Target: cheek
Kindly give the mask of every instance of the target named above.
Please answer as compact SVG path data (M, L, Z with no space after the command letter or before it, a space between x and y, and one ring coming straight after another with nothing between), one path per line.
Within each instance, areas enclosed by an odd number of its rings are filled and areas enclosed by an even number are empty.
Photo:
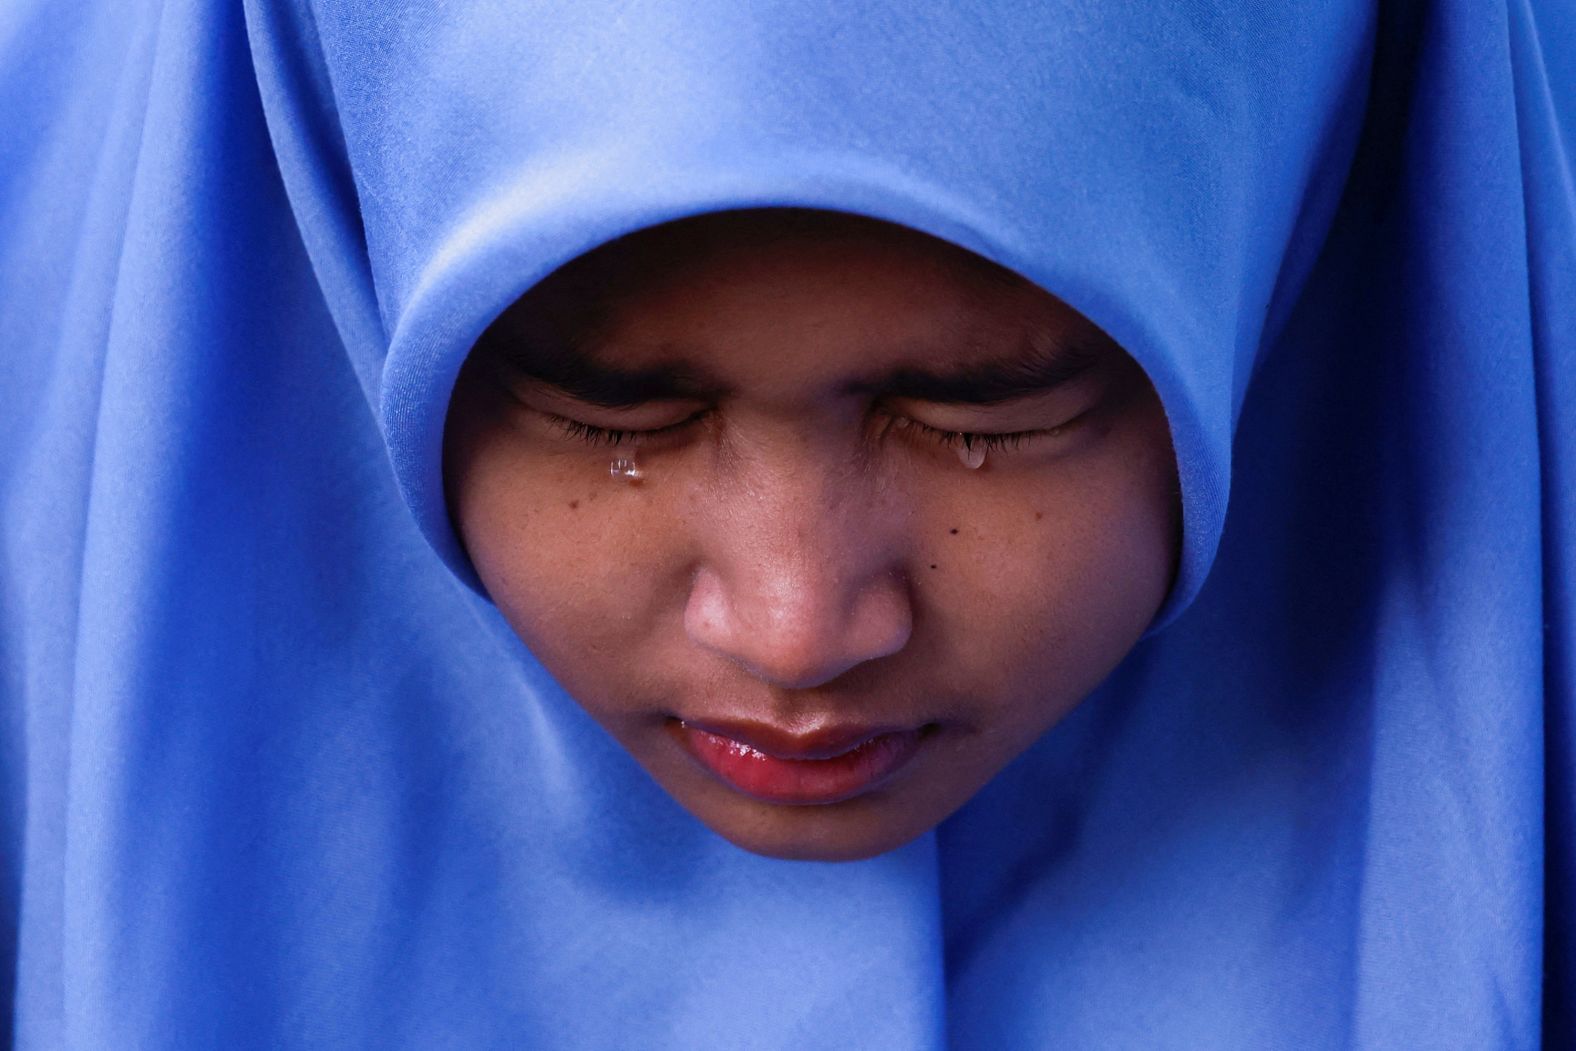
M1059 701L1068 707L1090 690L1118 663L1147 628L1169 589L1177 561L1177 499L1174 467L1165 426L1156 410L1113 431L1088 455L1034 473L1005 471L983 478L966 499L952 499L931 527L941 543L927 573L930 614L940 623L942 644L956 638L958 658L981 681L1000 683L1000 697L1019 695L1024 688L1042 698L1047 684L1056 684Z
M453 436L448 461L450 507L470 557L497 608L531 650L573 692L637 659L671 603L664 596L676 571L673 519L660 488L614 480L607 469L615 455L538 452L507 429L493 426Z

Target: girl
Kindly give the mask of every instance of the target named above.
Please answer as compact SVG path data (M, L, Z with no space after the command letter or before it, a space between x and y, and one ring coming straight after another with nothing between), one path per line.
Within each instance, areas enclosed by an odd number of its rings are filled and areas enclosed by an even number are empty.
M1573 15L1555 3L822 3L170 2L100 5L61 24L58 5L14 4L0 17L4 344L0 885L13 1043L26 1048L369 1047L975 1048L1558 1047L1570 1043L1575 219L1568 155Z

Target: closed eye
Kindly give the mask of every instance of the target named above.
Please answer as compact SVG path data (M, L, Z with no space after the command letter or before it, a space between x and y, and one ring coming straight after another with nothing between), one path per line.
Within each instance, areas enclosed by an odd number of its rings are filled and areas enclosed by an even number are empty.
M602 427L556 414L537 411L553 427L566 437L582 441L593 447L603 447L632 446L656 437L679 432L701 421L711 410L702 410L674 423L655 428L643 429Z
M1067 421L1054 427L995 433L945 430L905 416L892 416L889 425L892 430L910 433L949 449L997 451L1017 449L1030 440L1059 436L1077 423L1081 416Z

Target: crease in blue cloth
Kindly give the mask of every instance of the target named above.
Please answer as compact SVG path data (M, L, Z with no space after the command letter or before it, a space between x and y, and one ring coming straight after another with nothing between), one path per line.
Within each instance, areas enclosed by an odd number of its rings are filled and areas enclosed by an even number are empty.
M21 1L0 16L0 889L0 1029L17 1048L1461 1048L1565 1047L1576 1038L1576 198L1576 12L1555 0L1089 3L584 2L193 0L73 6ZM1145 367L1167 407L1186 511L1181 574L1156 629L1087 703L936 831L889 855L847 865L772 861L730 847L679 809L557 687L483 599L449 526L438 468L447 394L466 351L495 315L553 268L625 232L700 212L781 204L873 215L945 238L1022 273L1099 323Z

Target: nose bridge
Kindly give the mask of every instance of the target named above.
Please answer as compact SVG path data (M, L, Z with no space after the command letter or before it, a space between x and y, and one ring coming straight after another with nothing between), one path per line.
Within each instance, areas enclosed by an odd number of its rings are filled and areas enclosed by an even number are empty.
M736 450L707 497L713 507L685 620L691 637L778 686L805 687L827 681L860 663L896 652L907 640L912 622L898 536L889 526L890 509L882 510L878 483L860 464L840 460L811 436L767 450Z
M727 454L734 462L723 472L718 494L727 526L714 548L722 570L737 577L753 577L762 592L775 595L779 603L824 601L892 568L895 557L890 531L880 519L880 488L872 474L849 457L846 446L796 428L770 447L734 449Z

